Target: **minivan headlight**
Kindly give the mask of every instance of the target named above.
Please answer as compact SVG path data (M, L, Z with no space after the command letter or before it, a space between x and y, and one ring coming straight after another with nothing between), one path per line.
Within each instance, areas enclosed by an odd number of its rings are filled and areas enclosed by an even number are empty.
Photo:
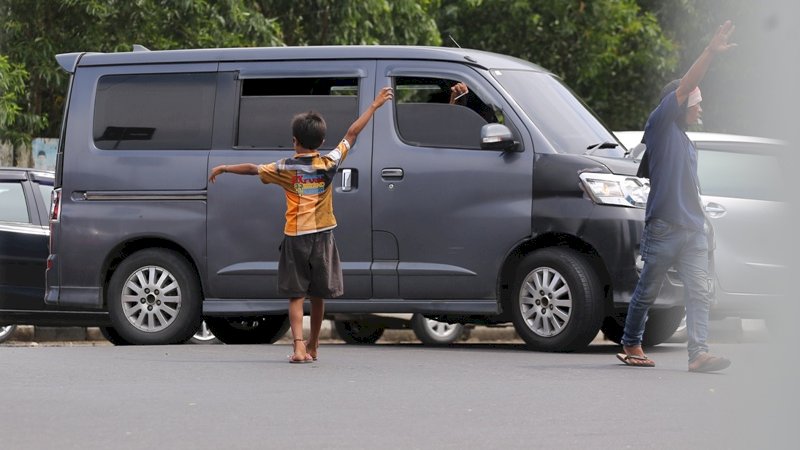
M649 181L644 178L611 174L595 173L586 172L579 175L585 189L596 203L641 208L645 208L650 188Z

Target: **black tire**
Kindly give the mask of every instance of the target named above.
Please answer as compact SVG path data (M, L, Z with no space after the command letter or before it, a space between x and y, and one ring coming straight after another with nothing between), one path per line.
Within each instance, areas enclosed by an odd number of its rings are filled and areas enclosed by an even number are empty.
M685 315L685 308L681 306L667 309L652 309L648 312L648 316L642 341L644 347L654 346L663 343L672 337L680 325Z
M242 318L208 317L205 320L209 329L218 340L226 344L272 344L285 335L290 326L287 314Z
M335 330L340 338L347 344L373 344L378 341L385 331L385 328L362 321L353 321L345 320L343 321L334 321Z
M110 327L100 327L99 329L103 337L116 346L122 346L131 345L131 343L125 340L118 334L114 328Z
M421 314L413 314L411 321L411 326L417 338L424 344L434 346L442 346L451 344L458 341L463 337L465 328L463 324L447 324L449 323L430 320Z
M624 331L624 316L619 318L608 316L604 320L601 326L601 330L607 340L611 341L617 344L620 344Z
M592 341L599 331L604 315L604 301L603 288L595 271L587 258L575 251L564 248L548 248L535 251L525 258L518 267L514 281L514 289L509 304L513 323L518 334L531 350L564 352L583 350Z
M17 327L16 325L0 325L0 343L6 342L11 339L14 335L16 331Z
M153 345L182 343L188 340L199 327L202 320L202 297L196 273L186 260L180 255L172 251L163 249L147 249L135 253L123 260L113 273L107 291L107 305L111 321L114 329L121 339L134 345Z
M667 341L674 335L685 315L685 310L682 306L668 309L651 309L648 314L648 318L642 340L642 345L647 347L657 345ZM607 339L620 345L624 331L624 324L625 316L617 318L613 317L606 317L601 328L602 331Z

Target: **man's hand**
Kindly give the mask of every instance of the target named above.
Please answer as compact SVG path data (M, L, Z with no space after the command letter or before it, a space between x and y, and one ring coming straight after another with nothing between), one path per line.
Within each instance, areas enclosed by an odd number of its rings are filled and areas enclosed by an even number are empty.
M466 84L461 81L450 88L451 92L449 103L454 104L470 91L469 90Z
M734 31L735 27L729 19L724 24L720 26L707 47L708 50L714 54L724 52L732 48L737 46L737 44L727 42Z
M391 87L383 87L373 102L372 106L376 109L380 108L385 102L391 100L393 97L393 91Z

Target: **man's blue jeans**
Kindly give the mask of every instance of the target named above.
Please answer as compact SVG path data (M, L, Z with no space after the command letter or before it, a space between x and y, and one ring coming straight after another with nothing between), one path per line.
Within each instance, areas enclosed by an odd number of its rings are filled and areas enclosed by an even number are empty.
M622 342L626 346L641 345L648 310L656 299L669 268L674 266L684 286L689 359L690 361L700 354L709 351L706 343L708 332L708 320L711 297L709 277L708 240L705 231L685 228L660 219L651 219L645 226L641 244L641 253L644 264L643 270L629 305Z

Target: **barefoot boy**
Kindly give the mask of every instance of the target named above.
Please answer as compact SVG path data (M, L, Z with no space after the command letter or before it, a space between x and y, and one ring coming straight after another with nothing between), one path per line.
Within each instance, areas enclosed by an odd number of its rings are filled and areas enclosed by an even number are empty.
M324 314L324 298L342 296L343 286L339 257L332 230L337 226L333 211L331 184L339 165L343 162L356 139L376 110L393 97L392 89L388 87L382 89L371 105L349 128L344 138L335 149L323 156L317 150L325 139L326 123L318 113L310 112L295 116L292 123L293 143L296 154L289 158L258 166L254 164L222 165L212 168L209 180L212 184L220 174L258 175L263 183L276 183L284 189L287 203L286 221L279 265L278 293L289 298L289 314L294 350L288 361L294 363L306 363L316 360L321 325ZM311 301L311 329L308 341L304 343L302 325L304 300L308 296Z

